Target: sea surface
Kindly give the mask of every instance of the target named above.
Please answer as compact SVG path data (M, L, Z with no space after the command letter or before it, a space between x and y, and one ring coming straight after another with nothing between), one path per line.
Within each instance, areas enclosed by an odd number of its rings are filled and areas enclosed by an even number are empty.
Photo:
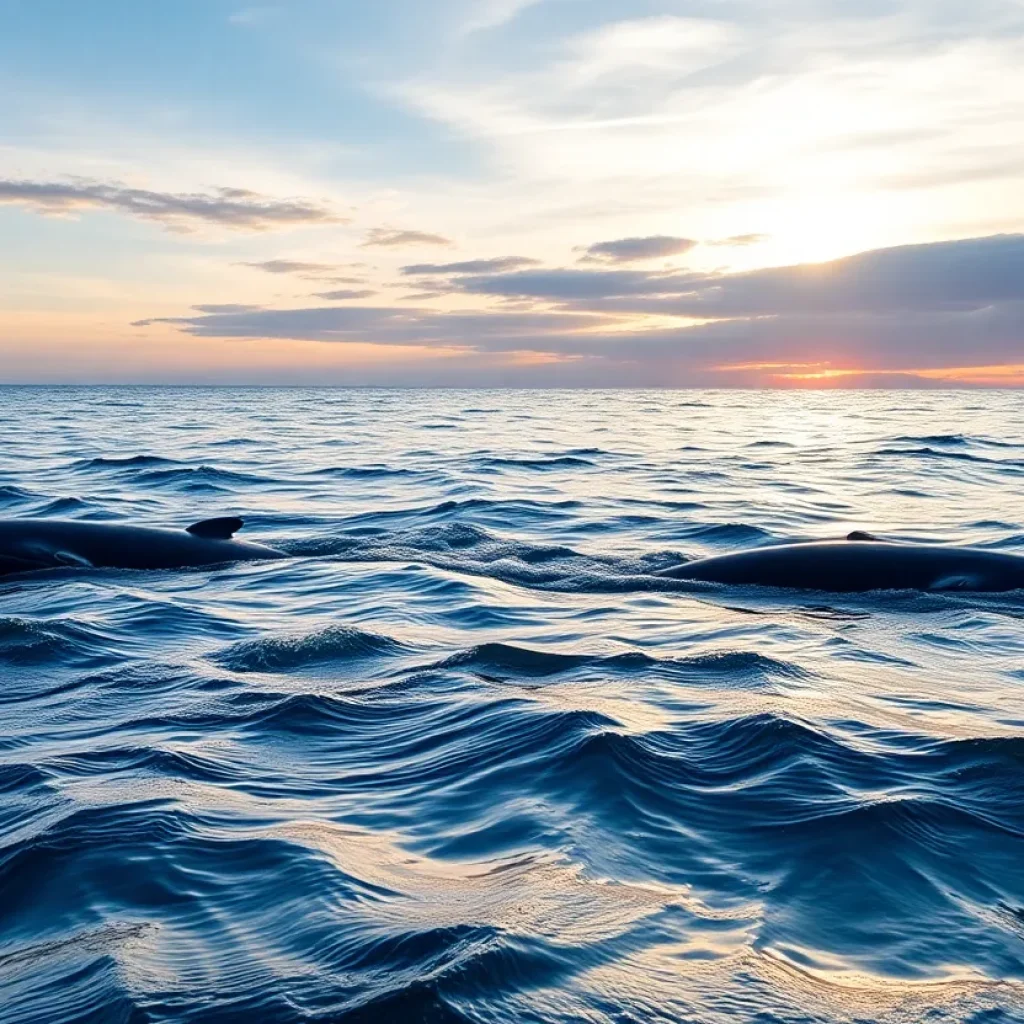
M3 1024L369 1022L588 1024L1024 1021L1024 595L884 593L851 596L720 587L656 578L652 572L691 557L865 529L895 539L966 543L1024 553L1024 393L1000 392L445 391L288 389L0 388L0 516L43 516L181 526L215 515L242 514L246 537L286 548L292 559L168 573L65 568L0 582L0 1018Z

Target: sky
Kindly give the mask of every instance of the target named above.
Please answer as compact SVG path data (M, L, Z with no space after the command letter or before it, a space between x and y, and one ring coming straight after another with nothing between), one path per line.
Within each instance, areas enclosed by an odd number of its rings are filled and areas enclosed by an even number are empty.
M0 382L310 384L472 386L882 387L1024 386L1024 0L374 0L301 0L252 6L228 0L0 0Z

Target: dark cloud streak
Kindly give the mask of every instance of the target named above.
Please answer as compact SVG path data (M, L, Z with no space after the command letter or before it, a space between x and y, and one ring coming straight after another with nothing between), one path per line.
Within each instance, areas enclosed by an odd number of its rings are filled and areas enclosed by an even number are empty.
M293 274L302 276L321 275L335 272L339 268L332 264L276 259L258 262L241 262L235 265L243 266L273 274Z
M744 247L756 245L768 239L771 236L761 233L747 233L730 236L722 239L706 241L704 245L731 247Z
M370 342L380 344L461 346L502 351L514 346L540 351L537 343L570 332L602 325L603 320L586 314L531 312L498 313L476 312L440 312L432 310L378 306L329 306L294 309L251 309L186 317L156 318L136 322L133 326L171 324L196 337L219 338L271 338L333 342ZM507 339L515 339L515 346L506 345Z
M597 299L615 296L677 294L692 287L693 282L705 280L703 276L688 274L658 274L635 270L588 270L560 268L548 270L532 270L496 275L474 275L457 279L449 285L454 290L470 294L530 299L563 301Z
M481 259L441 264L431 263L408 265L401 268L401 274L409 276L502 273L527 267L540 265L541 261L526 257L513 256L488 259Z
M235 266L242 266L277 275L294 275L304 280L346 285L359 285L365 283L361 277L337 276L338 271L353 264L334 264L275 259L265 261L236 263Z
M342 301L359 299L371 297L376 294L375 290L369 289L340 289L321 293L317 293L317 297L330 301Z
M377 247L395 248L420 245L441 246L450 246L454 244L452 240L440 235L412 230L377 228L370 231L365 241L360 244L362 248Z
M0 180L0 203L21 205L46 215L60 215L82 210L109 210L144 220L153 221L172 231L187 232L201 225L255 232L345 222L324 204L304 199L275 199L245 189L220 188L208 193L172 193L133 188L117 182L106 183L76 178L61 182Z
M219 303L214 303L210 304L202 304L191 307L200 313L213 315L234 314L251 313L260 311L263 307L257 305L245 304Z
M691 239L671 236L650 236L619 239L595 243L585 248L584 253L579 262L617 264L642 261L684 254L698 245L697 241Z

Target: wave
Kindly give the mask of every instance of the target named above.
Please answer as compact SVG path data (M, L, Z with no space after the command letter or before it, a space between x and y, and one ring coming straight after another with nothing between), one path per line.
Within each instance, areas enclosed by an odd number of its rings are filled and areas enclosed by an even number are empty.
M477 465L483 468L503 469L508 468L514 468L541 471L563 468L593 467L595 463L590 459L575 455L566 454L559 456L528 458L492 457L477 460Z
M933 434L929 435L906 435L896 436L891 439L894 443L920 445L935 445L964 446L975 440L962 434Z
M23 504L37 500L42 496L37 493L24 488L12 485L0 485L0 505L14 505Z
M74 517L83 513L94 511L92 504L78 497L67 496L55 498L41 505L36 506L32 511L33 516L50 517Z
M173 487L185 490L218 489L247 485L265 485L272 482L270 478L249 472L220 468L210 465L191 465L176 459L152 455L133 455L129 456L101 456L78 461L72 465L71 470L88 472L92 471L123 472L130 475L137 482L145 485L159 487Z
M169 488L189 492L212 492L233 491L243 487L265 486L273 482L271 478L248 472L226 470L206 465L198 466L180 466L164 469L148 469L138 474L137 480L140 484L157 488Z
M585 671L589 674L643 675L648 677L657 675L694 680L717 675L727 677L735 683L757 676L770 677L804 678L807 674L798 666L752 652L726 651L699 654L686 657L659 657L639 651L629 651L611 655L589 655L532 649L512 644L490 643L463 650L438 663L433 667L471 669L487 676L538 677Z
M217 663L236 672L283 672L362 659L385 657L401 653L405 650L403 645L389 637L352 627L333 626L311 634L292 636L273 636L239 642L213 657Z
M1024 461L1008 459L996 459L967 452L959 451L949 451L944 449L927 446L910 448L881 448L876 450L875 454L881 456L911 456L920 458L941 459L946 459L979 464L998 466L1003 469L1015 469L1024 467Z
M40 620L12 616L0 618L0 663L12 665L44 664L50 662L65 662L70 660L80 663L104 657L110 639L96 628L70 619L50 619Z
M375 479L418 475L417 471L405 468L393 468L385 466L357 466L355 467L326 467L321 469L310 471L309 476L350 478L359 479Z
M48 787L50 777L35 765L20 763L5 763L0 765L0 794L8 796L42 790ZM0 955L0 964L2 964L2 955Z
M82 470L99 469L131 469L143 467L164 466L179 466L183 464L177 460L160 456L139 454L128 456L103 456L86 459L73 464L72 469Z
M974 445L989 448L1019 448L1024 447L1024 440L1017 442L985 435L968 435L960 433L952 434L904 435L895 436L890 439L893 443L923 445L941 445L955 447Z
M770 531L749 524L739 523L713 523L711 524L694 524L681 530L680 535L686 538L714 544L734 544L738 546L754 546L775 538Z

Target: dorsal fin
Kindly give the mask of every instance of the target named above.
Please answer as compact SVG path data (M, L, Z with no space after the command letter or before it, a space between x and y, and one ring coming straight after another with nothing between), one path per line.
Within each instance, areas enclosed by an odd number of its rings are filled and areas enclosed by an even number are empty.
M850 533L847 537L847 541L860 542L875 542L879 541L879 538L866 531L857 530Z
M237 517L221 517L198 522L188 527L187 532L201 538L210 539L228 540L244 525L244 521Z

